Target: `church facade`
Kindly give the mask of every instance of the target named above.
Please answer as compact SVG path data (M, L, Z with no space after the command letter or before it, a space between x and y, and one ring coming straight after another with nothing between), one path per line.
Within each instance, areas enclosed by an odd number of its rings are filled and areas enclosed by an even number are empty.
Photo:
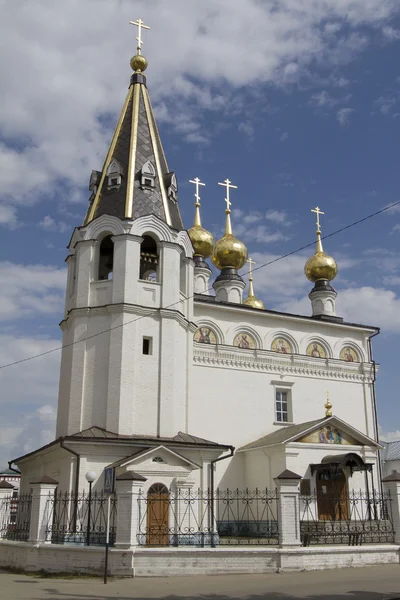
M381 485L375 392L376 367L371 352L371 341L378 328L346 322L336 314L336 292L330 283L338 272L335 260L323 251L317 207L317 248L304 269L313 286L310 292L310 315L297 315L268 310L255 295L251 270L248 291L239 271L247 262L247 248L234 235L230 219L230 180L221 183L226 189L225 233L218 241L201 225L199 181L195 179L195 224L186 231L179 210L177 176L168 166L154 116L144 73L147 63L140 52L130 61L134 74L102 169L91 173L89 206L84 223L74 230L69 246L65 311L61 326L63 337L56 437L50 444L12 461L22 471L21 492L29 491L31 481L46 477L58 482L60 491L77 492L87 488L85 472L95 471L94 489L103 490L105 470L111 468L116 478L128 473L142 482L145 495L156 485L168 490L179 488L274 488L274 479L287 470L298 476L303 493L315 489L370 489ZM213 282L209 259L220 272Z

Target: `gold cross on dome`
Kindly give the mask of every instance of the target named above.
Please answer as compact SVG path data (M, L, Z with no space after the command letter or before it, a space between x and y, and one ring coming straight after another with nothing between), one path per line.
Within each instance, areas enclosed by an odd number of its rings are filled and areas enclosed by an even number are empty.
M220 185L227 188L225 201L227 205L227 211L231 211L230 210L231 203L229 197L230 193L230 189L237 189L237 186L233 185L231 185L231 181L229 179L225 179L223 183L218 182L218 185Z
M319 207L318 206L314 209L311 209L311 213L312 212L316 213L316 218L317 232L321 233L320 224L319 216L325 214L325 213L321 211Z
M252 266L256 264L256 262L250 257L249 257L246 262L249 263L249 276L252 277Z
M200 199L199 192L199 186L205 186L206 184L201 182L199 178L197 177L193 179L195 180L189 180L189 183L193 183L196 187L196 189L195 193L196 203L199 203Z
M142 28L145 29L149 30L151 28L148 26L144 25L144 23L140 17L137 21L130 21L130 25L131 24L138 27L138 35L136 38L138 45L137 49L140 52L143 41L141 37L141 32Z

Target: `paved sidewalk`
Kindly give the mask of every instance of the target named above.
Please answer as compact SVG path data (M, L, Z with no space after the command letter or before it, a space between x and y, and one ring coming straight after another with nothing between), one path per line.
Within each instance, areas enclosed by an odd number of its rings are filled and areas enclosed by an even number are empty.
M400 565L385 565L376 567L295 573L256 575L202 576L163 578L141 578L112 580L106 586L99 578L81 579L41 578L0 572L0 600L104 600L108 599L121 600L141 599L188 600L228 600L232 599L255 600L289 600L305 598L312 600L379 600L400 598Z

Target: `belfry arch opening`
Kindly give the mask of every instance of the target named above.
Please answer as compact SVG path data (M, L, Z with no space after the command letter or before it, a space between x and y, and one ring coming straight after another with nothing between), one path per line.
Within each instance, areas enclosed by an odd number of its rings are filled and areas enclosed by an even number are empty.
M144 235L141 245L140 256L140 279L142 280L159 281L159 255L156 241L150 235Z
M98 280L106 280L114 278L113 277L114 245L111 234L103 238L100 244L99 254L98 271Z

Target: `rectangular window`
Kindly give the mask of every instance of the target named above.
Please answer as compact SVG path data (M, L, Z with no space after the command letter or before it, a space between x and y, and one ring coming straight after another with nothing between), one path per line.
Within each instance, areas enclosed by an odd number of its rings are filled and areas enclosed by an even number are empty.
M150 337L143 337L142 353L145 355L151 355L152 353L152 338Z
M286 391L276 390L276 422L289 422L288 413L288 392Z
M303 495L311 495L311 483L310 479L307 479L303 478L300 482L300 494Z

